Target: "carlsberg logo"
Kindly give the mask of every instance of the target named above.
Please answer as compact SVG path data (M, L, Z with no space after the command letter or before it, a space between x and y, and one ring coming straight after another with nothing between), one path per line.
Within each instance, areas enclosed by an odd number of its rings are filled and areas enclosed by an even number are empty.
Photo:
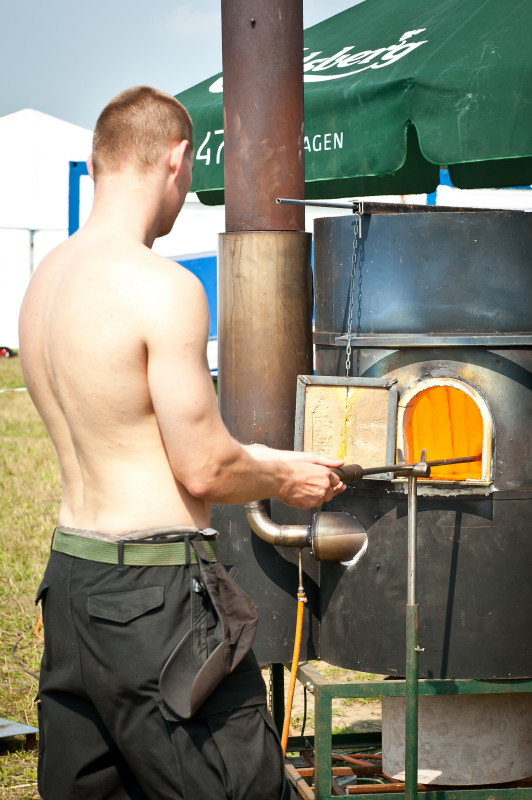
M416 48L429 41L407 41L427 29L420 29L406 32L399 38L399 43L387 47L353 53L355 46L347 46L333 56L322 58L322 51L317 51L303 57L305 82L316 82L333 80L353 75L368 69L379 69L387 66L402 58Z
M303 60L304 82L322 82L340 79L356 74L368 69L380 69L390 65L423 44L429 40L412 41L413 37L423 33L426 29L424 28L405 32L399 39L398 43L387 47L353 52L355 45L345 46L338 52L330 56L324 55L322 51L314 51L304 56ZM208 89L213 93L223 92L223 78L219 77ZM308 51L309 47L303 50Z

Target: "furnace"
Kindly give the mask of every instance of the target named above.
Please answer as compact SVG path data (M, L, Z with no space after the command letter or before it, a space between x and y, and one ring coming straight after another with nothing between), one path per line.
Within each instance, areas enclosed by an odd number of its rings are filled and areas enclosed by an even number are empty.
M316 220L314 236L315 372L298 376L295 446L337 456L366 468L426 461L443 461L417 480L417 584L420 696L446 680L461 692L465 681L477 689L491 681L529 681L532 658L532 583L529 578L532 557L532 436L529 429L532 416L532 226L527 213L366 204L360 214ZM351 519L358 536L367 535L367 548L354 567L340 561L314 561L308 546L302 551L306 604L300 660L316 658L341 667L389 676L382 684L385 713L383 735L385 767L399 777L405 761L398 730L403 730L404 699L393 697L393 679L405 678L408 511L408 478L395 471L380 471L351 486L323 510ZM254 648L261 663L286 663L291 657L295 631L295 590L298 580L297 547L274 546L251 533L243 509L217 506L213 524L231 533L220 542L223 562L238 567L240 581L258 605L260 621ZM434 749L434 735L444 724L450 707L444 697L420 699L420 764L430 781L467 784L519 779L532 771L527 751L508 768L513 755L483 733L501 722L500 699L482 695L478 703L451 702L455 730L448 735L467 756L461 764L454 753L452 774ZM316 534L311 515L271 500L269 512L275 533L285 525L299 537L307 529ZM514 727L519 720L522 741L532 738L532 694L503 703ZM472 769L460 731L474 731L478 707L487 725L476 743L479 768ZM502 754L501 770L486 770L492 745ZM261 304L275 302L275 289L260 292ZM226 304L234 327L236 302Z
M426 679L504 679L529 677L532 661L531 608L532 590L528 575L532 561L532 543L528 523L532 509L532 439L529 433L532 410L532 271L530 267L532 228L528 214L517 212L377 208L372 213L315 222L316 362L317 374L343 376L351 366L352 377L361 387L376 380L395 385L398 397L394 439L396 461L448 461L417 480L417 583L419 610L419 677ZM368 532L368 550L353 574L332 563L320 565L320 656L340 666L404 678L405 674L405 626L407 510L405 479L390 475L378 481L364 480L336 499L332 506L357 516ZM419 779L425 783L479 784L521 779L531 774L532 694L518 696L419 697ZM383 696L383 770L401 781L405 774L405 698ZM513 743L505 728L519 733Z
M532 662L532 584L528 576L532 559L532 439L530 424L532 417L532 227L528 213L511 211L485 211L365 204L363 213L315 220L315 261L315 372L298 381L299 405L311 409L306 430L302 415L296 420L295 445L340 456L365 467L396 463L400 450L406 462L415 462L425 448L429 462L465 456L474 459L462 465L433 466L429 479L418 479L418 585L420 609L421 678L498 679L528 676ZM368 549L354 572L337 563L316 563L306 550L303 555L308 600L301 658L320 658L343 667L393 676L404 676L407 502L406 479L380 473L349 488L326 510L346 512L356 518L368 533ZM231 533L220 546L223 562L238 567L240 579L259 607L260 623L254 647L260 662L288 662L294 635L293 592L297 582L297 554L289 548L275 548L251 534L242 508L215 507L214 525ZM271 501L271 516L276 524L309 524L312 516ZM275 301L276 287L259 295L264 306ZM347 339L351 340L350 367L346 376ZM267 414L281 413L272 397Z

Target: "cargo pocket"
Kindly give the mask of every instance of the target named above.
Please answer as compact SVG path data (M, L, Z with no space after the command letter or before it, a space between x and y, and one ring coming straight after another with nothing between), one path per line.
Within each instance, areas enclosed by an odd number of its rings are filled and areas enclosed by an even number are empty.
M187 720L174 716L164 701L159 700L159 707L167 726L168 735L173 744L183 788L183 796L187 800L198 797L221 798L237 800L284 800L285 780L282 752L278 737L265 706L254 706Z
M121 591L88 596L87 609L91 617L124 625L159 608L164 605L164 586L151 586Z
M274 725L265 707L258 706L238 710L227 715L218 715L206 718L211 734L222 759L232 787L232 800L246 800L260 796L261 800L281 800L285 786L285 781L282 752L278 735Z

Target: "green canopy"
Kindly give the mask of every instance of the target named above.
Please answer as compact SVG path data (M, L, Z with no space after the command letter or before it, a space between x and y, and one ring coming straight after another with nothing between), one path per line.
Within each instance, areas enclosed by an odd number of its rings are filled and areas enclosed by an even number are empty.
M439 165L448 166L452 183L462 189L532 184L532 59L531 54L532 0L366 0L304 31L306 198L318 198L431 192L438 186ZM195 164L192 188L204 203L223 203L223 136L222 75L217 75L176 96L190 111L195 127Z

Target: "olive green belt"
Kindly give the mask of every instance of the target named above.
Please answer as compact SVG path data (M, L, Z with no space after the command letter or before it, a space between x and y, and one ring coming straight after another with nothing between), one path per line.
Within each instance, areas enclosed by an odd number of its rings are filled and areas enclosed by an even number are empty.
M68 555L92 561L110 564L123 564L129 566L155 566L197 564L197 558L193 548L184 541L177 542L147 543L141 543L128 541L120 542L108 542L55 530L51 550ZM211 561L216 561L217 549L217 543L213 541L203 540L204 547Z

